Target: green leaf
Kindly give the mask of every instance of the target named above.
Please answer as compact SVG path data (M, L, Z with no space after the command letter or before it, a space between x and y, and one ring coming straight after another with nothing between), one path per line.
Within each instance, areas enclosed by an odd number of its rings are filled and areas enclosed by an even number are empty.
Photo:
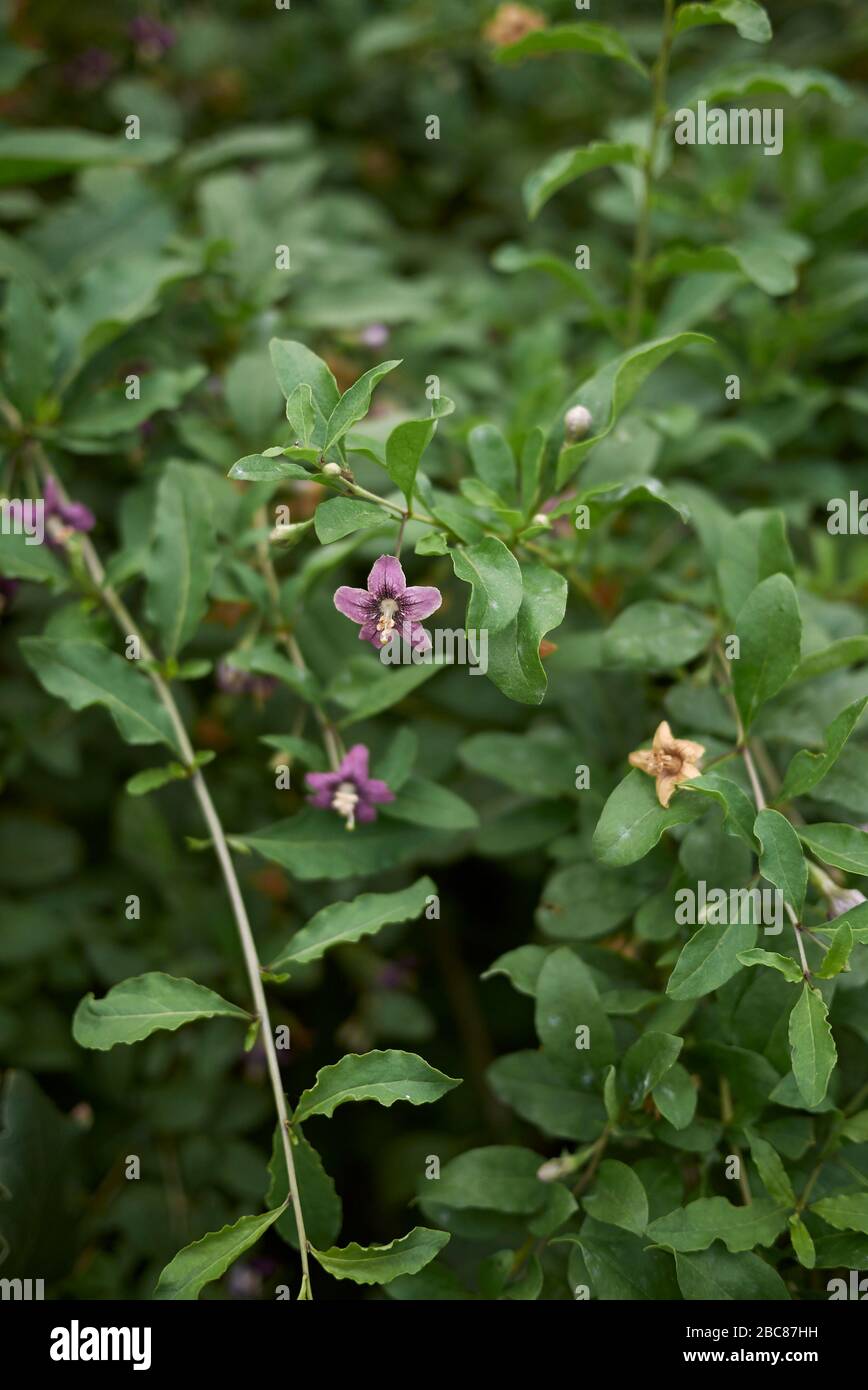
M163 766L146 769L130 778L124 786L128 794L134 796L141 796L177 780L186 780L191 774L191 769L177 761ZM204 750L195 755L193 766L197 768L206 765L216 757L216 753L211 750Z
M246 456L238 460L231 468L228 475L232 479L266 482L289 480L309 481L313 475L302 463L285 457L282 451L276 455L255 454ZM306 449L302 451L294 451L296 460L302 456L315 463L319 458L319 449Z
M868 1234L868 1192L841 1194L828 1196L812 1204L810 1210L838 1230L853 1231Z
M582 1206L594 1220L621 1228L641 1236L647 1227L649 1214L648 1201L642 1182L632 1169L625 1164L615 1160L603 1160L598 1169L591 1192L582 1199Z
M303 880L336 879L359 875L381 875L384 871L420 854L430 852L434 838L430 831L380 818L372 824L360 825L352 832L348 832L344 822L335 815L310 807L293 816L264 827L248 835L233 837L233 842L251 848Z
M638 146L629 143L595 142L590 145L560 150L524 180L523 195L528 218L534 219L543 207L557 191L587 173L600 168L621 164L636 166L641 162L641 151Z
M336 497L318 504L315 514L315 530L321 544L329 544L355 532L383 525L395 519L378 505L362 500L340 497Z
M468 435L468 444L475 473L484 484L503 499L509 500L514 497L517 479L516 463L509 445L499 429L494 425L486 423L475 427Z
M802 970L799 964L789 957L759 948L752 948L739 952L738 959L741 964L748 967L761 965L775 970L782 974L789 982L802 984L804 978Z
M281 391L289 403L299 385L306 384L310 386L317 420L312 442L322 447L325 439L326 423L339 400L340 394L333 374L328 366L302 343L291 340L272 339L269 345L272 362Z
M40 401L49 393L53 379L54 337L51 319L44 300L33 283L16 277L8 286L4 311L6 348L5 361L5 377L8 396L26 421L35 419Z
M345 1055L338 1063L319 1069L314 1085L300 1096L294 1117L300 1124L315 1114L332 1115L336 1107L346 1102L372 1100L388 1108L398 1100L417 1105L434 1102L461 1083L432 1067L415 1054L394 1050Z
M611 432L620 417L651 373L675 352L695 344L710 344L713 340L702 334L685 332L642 343L606 363L570 397L565 408L578 404L584 405L591 415L591 431L588 437L566 446L558 459L556 484L559 490L568 481L586 454Z
M794 679L800 681L817 677L853 664L858 664L868 660L868 636L854 636L842 638L819 650L811 653L803 659L796 671ZM828 744L829 730L826 730L826 736Z
M475 1209L513 1214L524 1214L538 1211L548 1201L549 1189L536 1175L541 1162L538 1154L514 1145L494 1145L467 1151L450 1160L443 1168L431 1199L439 1206L457 1210Z
M605 1114L598 1097L578 1091L574 1081L555 1066L544 1052L527 1050L508 1054L498 1058L488 1068L487 1079L496 1096L526 1121L552 1137L584 1141L599 1138L605 1122Z
M168 368L158 369L142 377L139 399L129 399L115 384L97 394L90 391L77 395L64 412L59 430L66 447L89 454L97 443L104 453L107 447L99 442L111 440L114 436L131 432L157 412L163 410L175 410L189 393L202 381L206 373L204 366L192 365L186 368L172 369Z
M722 1240L731 1254L746 1251L757 1245L770 1247L787 1225L788 1212L786 1208L767 1198L758 1198L749 1206L737 1207L723 1197L698 1198L689 1204L651 1222L647 1231L649 1239L676 1252L704 1251L716 1240Z
M588 1216L583 1224L580 1234L556 1238L557 1241L577 1246L581 1252L588 1281L593 1297L604 1300L665 1301L677 1299L677 1290L670 1257L662 1251L649 1249L647 1237L638 1237L630 1232L598 1223Z
M173 1030L202 1018L229 1017L250 1021L251 1014L227 1001L213 991L188 979L176 978L161 972L151 972L124 981L112 987L102 1000L97 1000L91 992L83 998L76 1009L72 1025L73 1036L80 1046L100 1050L107 1050L120 1043L129 1044L142 1040L158 1030Z
M609 796L594 832L592 844L595 855L602 863L615 867L631 864L643 858L657 843L666 829L689 822L706 813L707 807L701 797L675 796L668 809L661 806L657 800L654 781L637 769L632 769Z
M347 725L367 719L394 706L443 669L443 664L432 662L392 667L378 661L371 661L368 655L347 661L328 689L328 696L335 699L349 711L341 723Z
M705 1250L675 1253L676 1273L678 1284L684 1299L701 1301L788 1300L790 1296L780 1275L760 1257L747 1251L733 1255L716 1244Z
M505 626L490 634L488 677L508 698L522 703L536 705L542 702L547 686L547 678L539 654L541 639L563 621L566 608L567 581L542 563L534 562L522 566L523 591L521 605L516 616Z
M393 429L386 443L386 469L391 479L404 494L409 507L412 503L416 477L421 459L434 434L436 422L433 418L405 421Z
M0 532L0 573L7 578L17 578L35 582L47 582L53 591L60 592L70 587L69 574L64 564L46 544L31 544L24 533L4 530Z
M0 136L0 184L16 184L40 181L75 169L116 164L120 165L156 163L168 158L174 150L174 140L155 138L138 142L85 131L41 127L37 129L4 130Z
M788 1032L793 1072L798 1089L807 1107L817 1106L825 1099L831 1074L837 1062L837 1052L828 1020L828 1010L821 993L805 982L801 995L790 1015Z
M317 420L312 388L307 382L300 382L291 393L286 402L286 416L302 447L311 446L316 430Z
M424 912L427 897L436 893L436 887L430 878L423 877L410 887L396 892L383 894L364 894L349 902L334 903L320 910L307 924L294 934L268 967L270 973L280 973L295 965L306 964L319 958L335 945L355 942L378 931L385 925L418 918Z
M517 41L498 50L497 60L504 63L514 63L528 57L542 56L558 52L583 52L611 58L625 62L644 78L648 78L648 71L632 51L618 30L614 27L584 20L574 25L557 25L533 31Z
M835 933L832 943L821 964L813 973L818 979L830 979L848 968L849 960L854 944L854 937L853 930L849 923L844 921Z
M868 875L868 833L850 825L828 822L798 828L798 834L804 844L825 863L857 875Z
M475 829L479 823L476 811L469 803L448 788L427 779L415 775L410 777L399 791L394 802L383 805L383 815L387 818L425 826L430 830L453 832Z
M683 1046L683 1038L663 1032L650 1031L645 1033L631 1045L624 1056L621 1067L621 1080L630 1109L638 1109L648 1095L664 1077L677 1060Z
M603 656L607 665L639 668L653 671L672 670L690 662L704 650L714 635L714 626L704 615L684 605L643 599L621 612L605 633L603 641Z
M465 620L465 628L494 633L512 623L519 613L523 596L522 573L514 556L504 543L495 537L487 537L474 545L452 549L451 556L456 577L472 585Z
M207 606L207 596L217 559L210 495L202 480L197 466L170 460L158 485L154 524L145 570L148 586L146 611L160 635L164 656L175 657L196 633Z
M724 829L727 833L743 840L753 852L758 848L753 829L756 816L756 807L742 788L730 778L715 772L710 772L680 785L680 792L697 793L713 797L723 807Z
M652 1094L654 1103L666 1121L676 1130L686 1129L694 1119L698 1099L697 1090L687 1070L677 1061L666 1072L660 1081L653 1087Z
M749 729L759 709L783 688L799 664L802 626L797 596L791 580L783 574L776 574L762 581L753 591L738 614L736 629L740 644L740 656L732 664L734 694L745 729Z
M787 520L781 511L764 508L745 511L734 517L725 516L721 520L716 549L717 579L723 605L730 618L736 619L742 607L758 584L775 574L783 574L793 580L795 576L795 565L787 537Z
M804 1268L813 1269L816 1263L816 1249L809 1231L799 1216L793 1215L789 1220L790 1236L794 1252L799 1262Z
M100 703L109 710L123 738L131 744L150 744L163 742L176 752L180 751L167 713L144 672L137 671L133 663L95 642L69 639L55 640L34 637L21 639L22 654L48 693L64 700L75 711Z
M240 1255L250 1248L281 1215L282 1207L259 1215L242 1217L232 1225L225 1226L219 1231L207 1234L178 1252L160 1274L154 1297L167 1300L195 1300L203 1287L208 1283L221 1277Z
M752 0L714 0L714 3L692 3L680 5L675 12L675 31L676 35L698 26L718 24L728 24L734 26L741 38L758 43L768 42L772 36L771 22L763 6Z
M701 84L688 96L682 105L693 105L700 100L705 100L709 106L714 102L735 100L739 97L763 93L781 94L797 99L816 93L842 105L848 105L854 98L845 83L830 74L817 69L795 69L768 63L760 65L744 64L704 76Z
M327 1247L338 1237L342 1222L342 1204L333 1180L326 1171L319 1155L304 1136L299 1126L294 1124L291 1131L292 1153L306 1235L311 1244L318 1247ZM282 1209L276 1225L278 1233L297 1251L299 1245L294 1211L288 1201L288 1187L286 1161L280 1131L276 1126L273 1138L269 1168L268 1207Z
M819 784L835 764L868 703L868 696L858 699L841 712L827 727L824 732L825 750L821 753L814 753L807 750L799 750L794 756L789 766L782 786L775 799L780 803L806 794Z
M583 1078L590 1068L600 1068L612 1061L615 1055L614 1036L612 1026L601 1005L598 992L588 968L569 947L560 947L549 955L542 966L537 984L535 1016L535 1026L546 1055L563 1071Z
M749 1127L746 1131L750 1146L752 1158L768 1195L776 1202L791 1208L796 1206L796 1197L789 1177L780 1157L772 1145Z
M678 275L715 274L734 272L743 276L769 295L778 296L792 293L798 286L797 264L805 258L807 244L787 234L767 231L725 244L707 246L700 248L676 246L664 251L652 261L648 274L651 281Z
M450 1239L449 1233L417 1226L404 1237L394 1240L389 1244L364 1247L354 1243L342 1248L333 1247L325 1252L313 1248L310 1253L324 1269L336 1279L348 1278L359 1284L385 1284L399 1276L415 1274L431 1262Z
M747 923L735 922L723 927L709 924L697 930L684 947L667 984L667 992L672 998L682 1000L698 998L718 988L740 970L739 954L752 947L756 937L757 926Z
M8 1068L4 1072L0 1110L0 1262L3 1277L65 1278L76 1256L81 1198L76 1160L77 1127L40 1088L32 1076L24 1070Z
M801 918L807 885L808 872L798 835L789 821L777 811L765 809L758 814L754 826L754 832L761 845L759 868L762 876L782 892L784 899L794 911L797 917Z
M323 446L323 452L327 451L358 421L367 415L373 391L382 378L401 364L401 359L395 359L380 364L364 373L344 394L334 407L328 419Z
M868 1143L868 1110L863 1110L848 1118L841 1127L840 1134L855 1143Z

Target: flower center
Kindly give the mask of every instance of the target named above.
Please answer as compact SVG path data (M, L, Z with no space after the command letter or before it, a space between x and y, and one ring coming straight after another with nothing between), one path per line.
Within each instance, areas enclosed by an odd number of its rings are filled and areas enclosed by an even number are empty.
M355 809L360 798L354 782L346 781L339 784L334 794L331 805L334 810L347 821L347 829L352 831L355 827Z
M390 639L391 634L395 627L395 617L398 607L397 600L393 598L384 598L380 601L379 608L380 616L375 627L380 634L380 642L385 645Z

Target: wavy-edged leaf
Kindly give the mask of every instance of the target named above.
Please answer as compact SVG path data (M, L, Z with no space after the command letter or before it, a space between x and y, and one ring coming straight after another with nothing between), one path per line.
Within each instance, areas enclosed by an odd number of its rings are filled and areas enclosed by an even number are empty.
M417 1105L434 1102L462 1083L432 1067L417 1055L397 1050L375 1051L364 1054L347 1054L338 1062L319 1070L314 1085L302 1094L296 1107L295 1118L300 1123L317 1114L331 1116L338 1106L347 1102L372 1100L388 1108L398 1100Z
M177 978L161 972L151 972L122 981L113 987L98 1001L91 992L81 1000L75 1012L72 1028L73 1036L80 1046L106 1051L118 1043L129 1044L142 1040L158 1030L173 1031L191 1022L211 1017L232 1017L249 1023L251 1015L211 990L189 979Z
M44 688L77 711L98 703L108 709L124 739L131 744L164 743L176 753L180 752L169 717L145 673L136 669L136 664L103 647L98 642L73 639L53 639L31 637L22 639L20 644L23 655Z
M498 61L507 64L518 62L526 58L548 55L559 52L582 52L623 61L644 78L649 79L648 70L632 51L616 27L584 20L580 23L548 26L531 32L520 39L499 49L496 55Z
M590 145L562 150L549 158L525 180L523 191L525 206L529 217L533 220L555 193L581 176L600 168L621 164L637 167L643 155L639 147L631 143L595 142Z
M668 808L662 807L657 800L654 781L637 769L632 769L608 797L594 832L592 844L595 856L603 863L613 867L628 865L642 859L657 843L666 829L689 822L706 813L708 808L703 798L676 795Z
M324 1270L337 1279L350 1279L359 1284L386 1284L398 1276L415 1274L431 1262L450 1239L449 1233L417 1226L405 1236L386 1245L363 1247L355 1243L341 1248L334 1247L325 1251L312 1249L311 1253Z
M466 628L492 633L500 630L515 619L521 606L523 594L522 572L514 556L504 543L495 537L487 537L474 545L455 548L450 552L456 577L471 585L465 621Z
M256 1216L244 1216L232 1225L225 1226L219 1231L207 1234L178 1252L160 1274L154 1297L163 1300L196 1300L203 1286L219 1277L277 1221L281 1214L282 1207Z
M308 963L319 958L335 945L355 942L378 931L385 925L418 918L425 909L427 896L436 894L436 886L430 878L424 876L411 886L393 893L361 895L350 902L334 903L320 910L307 924L294 934L268 967L269 973L281 973L294 966Z
M806 981L799 999L790 1014L788 1031L793 1073L800 1094L808 1107L818 1106L825 1100L830 1077L837 1061L837 1051L828 1020L828 1010L822 995Z

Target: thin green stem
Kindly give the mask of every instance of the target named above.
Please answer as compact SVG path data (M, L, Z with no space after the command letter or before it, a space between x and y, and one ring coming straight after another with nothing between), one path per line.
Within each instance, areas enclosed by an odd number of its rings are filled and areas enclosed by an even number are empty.
M82 534L76 539L88 574L97 593L111 613L124 637L137 637L142 656L148 664L147 673L167 713L184 761L190 771L190 781L212 839L230 902L240 942L250 989L261 1026L260 1030L279 1126L286 1165L289 1191L298 1234L302 1273L301 1297L311 1298L308 1246L292 1150L290 1122L255 941L224 830L203 775L194 763L195 753L171 691L158 670L155 655L117 592L107 580L102 563L89 537ZM66 495L58 482L61 497Z
M673 24L674 0L664 0L664 8L660 50L654 67L650 119L650 134L642 165L642 189L632 257L632 274L628 309L627 344L632 346L638 339L645 307L647 275L651 241L650 225L654 178L654 164L659 134L666 117L666 90L674 28Z

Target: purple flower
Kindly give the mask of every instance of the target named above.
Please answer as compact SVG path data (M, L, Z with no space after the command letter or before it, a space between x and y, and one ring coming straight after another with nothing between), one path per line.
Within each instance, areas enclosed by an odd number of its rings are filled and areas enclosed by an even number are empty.
M365 823L374 821L377 816L376 805L394 801L394 794L384 781L370 778L368 774L369 751L364 744L356 744L346 754L337 770L327 773L312 772L306 775L307 784L314 794L309 799L311 805L323 809L332 809L346 820L348 830L354 829L356 821Z
M360 343L369 348L376 349L382 348L389 340L390 332L387 326L381 323L374 323L365 327L361 332L359 338Z
M176 39L175 31L170 27L148 16L140 16L129 22L128 33L144 58L158 58L174 46Z
M223 657L218 663L216 670L216 684L223 693L232 694L250 694L260 700L268 699L277 688L278 682L276 678L253 673L235 665L229 658Z
M46 527L45 541L52 550L61 547L74 532L89 532L95 526L95 517L91 510L83 503L62 501L55 480L49 476L45 482L43 496Z
M6 615L11 607L16 593L19 587L19 581L14 579L7 578L0 576L0 618Z
M370 642L378 651L397 633L414 649L425 651L431 648L431 639L419 620L427 617L440 607L442 600L440 591L432 586L407 587L404 572L397 558L384 554L374 564L369 575L366 590L341 585L334 594L334 605L342 614L361 626L359 638Z
M78 91L95 90L104 84L117 67L117 60L111 53L97 47L92 47L83 51L68 63L63 70L63 78L66 85Z

